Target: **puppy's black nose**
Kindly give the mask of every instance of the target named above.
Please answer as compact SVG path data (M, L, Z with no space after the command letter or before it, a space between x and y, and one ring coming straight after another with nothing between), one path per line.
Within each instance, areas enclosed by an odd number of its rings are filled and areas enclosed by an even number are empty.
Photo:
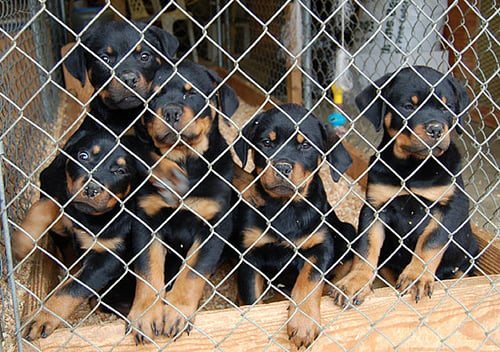
M425 130L428 135L434 139L436 139L440 138L444 130L443 124L442 124L438 122L431 122L425 125Z
M120 79L131 88L136 88L139 78L137 74L133 72L125 71L127 72L123 72L120 76Z
M289 177L293 170L293 168L291 164L283 162L278 162L280 163L276 163L274 166L278 171L281 174L285 177Z
M183 112L182 107L181 107L177 105L168 105L163 109L163 113L165 118L168 123L170 123L174 124L174 123L179 121L183 114Z
M92 182L85 187L84 192L85 196L86 196L89 198L93 198L100 194L102 191L102 187Z

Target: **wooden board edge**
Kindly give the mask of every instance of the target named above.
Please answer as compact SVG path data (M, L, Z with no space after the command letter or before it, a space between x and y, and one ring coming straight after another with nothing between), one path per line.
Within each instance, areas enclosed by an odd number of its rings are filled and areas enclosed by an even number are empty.
M345 348L352 348L360 344L369 350L383 350L393 347L393 343L399 343L401 349L432 350L443 347L440 335L447 336L445 348L494 350L500 334L496 328L500 311L498 284L500 276L474 277L437 283L432 299L426 298L415 304L409 297L400 298L392 288L376 289L364 304L356 308L344 310L334 305L329 297L322 297L321 306L323 332L314 344L313 351L341 351L340 344ZM67 352L84 350L95 345L102 350L127 351L157 351L160 347L167 351L211 351L217 348L227 351L280 351L291 347L287 337L285 324L287 317L288 302L276 302L256 306L201 312L197 315L194 329L189 336L185 334L169 345L170 341L162 337L158 338L155 344L136 346L132 336L125 334L124 323L115 323L99 326L80 327L74 330L60 329L47 338L39 341L38 346L44 352L58 351L62 348ZM488 330L492 334L487 337Z

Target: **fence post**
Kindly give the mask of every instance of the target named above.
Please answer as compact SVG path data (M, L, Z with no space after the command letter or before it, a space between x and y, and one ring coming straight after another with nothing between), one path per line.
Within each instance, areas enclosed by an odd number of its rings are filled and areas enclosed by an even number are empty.
M3 233L7 271L7 282L11 297L12 307L16 333L16 339L18 347L18 351L22 351L22 338L20 328L20 319L18 309L16 286L13 267L14 269L11 247L11 242L9 228L9 223L6 205L6 195L3 177L3 168L4 150L3 143L0 139L0 211Z

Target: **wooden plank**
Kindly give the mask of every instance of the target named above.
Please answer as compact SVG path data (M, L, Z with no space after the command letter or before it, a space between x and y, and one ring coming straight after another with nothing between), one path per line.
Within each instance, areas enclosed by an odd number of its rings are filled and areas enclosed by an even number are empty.
M460 0L448 0L450 10L447 19L447 25L445 26L444 35L448 40L446 44L450 43L453 48L444 48L449 50L449 63L452 68L459 59L460 64L453 70L455 77L462 77L468 81L470 87L474 88L476 81L473 76L465 69L460 66L464 65L474 73L478 65L477 58L477 40L474 40L478 34L480 19L477 13L478 9L473 7L468 1Z
M366 350L392 350L396 344L402 350L434 351L441 347L445 349L495 351L500 340L500 332L497 325L500 314L498 275L490 278L480 277L467 278L457 281L450 280L443 282L447 287L447 291L438 282L432 299L425 298L416 304L408 297L399 298L391 288L376 289L373 295L362 305L355 309L343 310L333 304L329 297L323 297L321 306L324 331L313 347L312 351L334 351L362 346ZM166 338L160 338L155 342L159 345L136 346L131 335L124 336L124 323L78 328L74 331L60 329L46 339L39 340L37 344L42 351L48 352L63 349L68 352L86 350L95 345L103 350L126 351L157 351L159 346L167 351L211 351L217 347L226 351L282 351L291 347L287 337L285 325L288 303L276 302L242 310L232 309L203 312L197 315L196 326L189 336L184 335L171 345Z
M301 18L297 18L301 5L296 2L293 2L285 7L285 15L287 24L287 37L285 41L289 51L294 55L298 55L298 54L302 48L302 33L296 33L303 30L301 22ZM300 67L302 62L300 56L293 57L287 55L286 62L287 69L291 69L286 79L287 85L287 101L290 103L294 103L302 105L303 101L302 97L303 93L302 84L302 73L298 67Z
M270 109L282 103L281 101L273 97L268 96L265 94L253 84L242 78L237 74L232 74L227 81L228 85L232 87L236 91L239 98L244 101L249 105L262 107L264 111L265 110ZM230 74L226 69L218 67L209 67L213 70L221 77L225 78Z
M500 244L498 239L493 236L493 235L482 228L473 224L472 225L472 230L478 240L480 250L482 251L486 249L479 259L478 264L480 268L480 271L478 270L477 274L481 274L483 272L488 275L492 275L500 273Z
M302 72L295 66L288 75L287 78L287 96L288 102L303 105L302 92Z

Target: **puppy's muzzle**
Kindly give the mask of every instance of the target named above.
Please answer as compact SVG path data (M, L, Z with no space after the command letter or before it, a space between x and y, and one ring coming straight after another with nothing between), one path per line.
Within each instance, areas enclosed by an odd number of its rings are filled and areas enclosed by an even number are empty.
M435 140L440 139L444 131L444 127L443 124L435 121L433 121L428 123L424 125L425 131L429 137Z
M91 199L96 197L103 192L103 188L97 184L92 182L85 187L83 191L83 195L88 198Z
M165 121L173 127L177 129L178 122L179 122L182 117L183 113L183 108L177 105L167 105L164 109L163 114L164 112L164 115Z
M293 167L290 163L284 162L279 162L274 165L274 167L277 172L276 174L281 177L285 178L289 178L292 173L293 169Z
M135 89L139 80L139 75L138 77L137 73L129 71L125 71L119 76L121 80L131 88Z

